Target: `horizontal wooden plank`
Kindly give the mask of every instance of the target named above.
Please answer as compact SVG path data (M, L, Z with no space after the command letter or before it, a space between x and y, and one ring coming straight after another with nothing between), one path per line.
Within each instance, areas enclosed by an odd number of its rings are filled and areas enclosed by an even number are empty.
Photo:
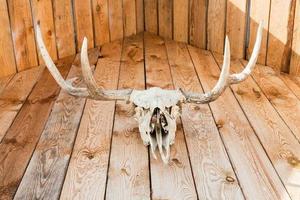
M296 76L290 75L283 73L279 75L281 76L280 77L290 89L297 97L299 100L300 98L300 78Z
M243 195L231 164L224 147L210 109L208 105L187 104L183 106L182 117L181 116L190 159L197 189L197 192L199 199L204 199L208 198L217 199L244 199ZM174 83L176 87L188 91L201 93L203 92L197 76L187 48L185 44L167 40L166 44L171 71ZM230 180L237 180L233 182L227 181Z
M1 171L6 173L0 173L0 194L4 194L4 199L11 199L15 193L28 164L32 154L46 123L52 107L59 92L59 88L55 81L47 70L44 70L38 82L15 119L14 122L7 132L0 146L0 167ZM67 75L74 57L70 57L63 60L58 63L59 69L63 77ZM35 186L30 184L27 186Z
M0 96L0 142L4 136L21 108L30 92L40 76L41 72L43 71L43 67L38 67L16 74L14 77L2 92Z
M265 152L238 103L231 91L228 88L218 99L210 104L211 109L226 149L231 160L233 166L246 199L289 199L282 189L282 184L278 176ZM219 77L220 70L210 52L194 48L189 46L190 53L200 80L205 92L209 92L215 85Z

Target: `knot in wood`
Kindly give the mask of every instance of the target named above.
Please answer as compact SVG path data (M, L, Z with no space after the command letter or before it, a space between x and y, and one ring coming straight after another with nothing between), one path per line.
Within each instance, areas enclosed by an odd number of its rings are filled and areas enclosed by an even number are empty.
M226 181L230 183L232 183L236 180L234 178L230 176L226 176Z

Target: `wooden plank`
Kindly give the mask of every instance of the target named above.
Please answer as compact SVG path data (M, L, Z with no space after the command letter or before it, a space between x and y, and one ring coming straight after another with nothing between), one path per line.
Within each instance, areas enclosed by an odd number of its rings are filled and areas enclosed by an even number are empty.
M149 171L148 148L144 146L139 133L138 124L133 117L133 105L118 101L116 106L116 110L113 134L107 186L106 195L106 199L150 199L150 184ZM123 48L121 70L120 68L119 88L130 88L145 89L144 74L143 49L143 34L139 34L139 35L125 39Z
M136 0L136 17L137 23L136 21L137 25L137 33L139 33L144 31L144 0Z
M91 5L91 1L73 0L74 6L75 24L76 30L77 48L77 52L79 52L80 51L84 36L85 37L87 37L88 41L88 48L93 48L94 46L93 24L92 15Z
M214 199L244 199L243 195L233 169L228 158L210 109L208 105L187 104L183 106L182 117L182 121L186 140L196 185L198 193L199 199L205 199L209 198ZM185 44L179 43L172 41L166 41L167 50L171 71L175 86L184 90L185 91L191 91L201 93L203 92L197 76L187 48Z
M168 0L159 0L158 3L158 9L159 31L159 35L165 38L173 39L173 28L172 24L173 16L172 17L173 9L173 5L172 1Z
M225 34L226 11L226 1L222 0L210 0L208 5L208 9L207 34L207 49L208 49L214 52L223 53L224 48Z
M0 36L0 77L2 77L16 73L16 64L14 54L13 44L12 39L10 26L8 9L7 6L6 0L0 0L0 28L1 26Z
M42 71L42 67L37 67L39 68L35 68L16 74L14 77L2 92L0 96L0 142L4 136L14 120L19 111L23 105L27 97L31 91L33 87L37 81Z
M269 27L269 34L267 58L267 65L272 67L277 70L287 72L289 71L289 65L291 53L293 30L294 13L295 5L295 0L271 0L271 7Z
M174 40L182 42L188 42L188 30L189 18L188 13L189 13L188 9L189 5L189 0L174 0L173 3L173 34Z
M245 52L246 26L247 0L239 1L241 0L228 0L227 3L227 10L226 29L226 33L228 36L230 40L231 48L231 54L233 57L240 58L244 58Z
M8 75L10 76L1 77L0 80L0 96L2 92L3 91L14 76L15 75ZM1 95L0 97L1 99Z
M47 70L44 70L41 77L28 98L12 124L0 145L0 187L0 194L4 194L3 199L12 199L22 178L41 133L45 125L59 91L59 88L55 81ZM58 65L61 73L64 78L67 75L74 56L60 61ZM36 185L29 184L27 187Z
M38 23L40 23L40 26L43 39L46 47L50 55L53 60L57 60L57 50L56 43L55 30L53 17L52 2L51 0L41 0L43 1L37 0L31 0L32 13L34 22L33 22L35 26ZM39 64L44 63L44 62L39 52Z
M136 16L136 0L123 0L123 5L124 27L124 32L125 36L129 36L135 34L136 34L137 30L137 20L136 18L140 16Z
M163 165L161 159L156 160L151 156L150 164L151 170L152 199L196 199L197 197L187 150L181 123L177 124L176 142L171 146L170 161L168 165ZM146 80L147 88L154 87L160 87L166 89L172 89L173 85L167 57L167 54L164 41L160 38L145 32L144 38L145 42L145 52Z
M189 34L189 43L197 47L204 49L206 49L207 38L206 37L206 29L207 3L209 3L205 0L190 0L189 20L190 22L189 27L190 25Z
M298 0L296 0L296 6L294 22L293 34L292 51L290 68L290 74L297 76L300 76L300 1Z
M8 3L12 32L14 48L15 50L15 55L18 72L28 68L39 65L38 64L37 51L35 41L34 30L32 21L32 17L30 4L29 0L9 0Z
M250 23L249 34L249 42L247 50L247 59L250 59L256 39L257 34L257 30L260 22L262 19L264 22L264 28L262 41L259 56L257 62L264 65L266 64L267 47L268 33L269 20L270 6L270 0L253 0L251 1L250 10L250 20L249 25Z
M98 46L102 45L109 42L110 40L109 24L108 5L108 0L92 0L93 20L94 28L95 36L94 34L95 40L95 45Z
M297 199L300 195L299 185L300 175L300 169L294 162L298 160L297 156L300 155L300 145L291 131L271 104L261 90L254 80L251 77L237 85L232 85L231 87L235 95L246 115L258 137L265 149L274 167L275 168L292 199ZM234 59L231 63L232 74L241 72L244 68L240 61ZM217 55L217 59L220 67L223 59L222 56ZM281 190L285 193L282 185Z
M146 0L148 1L144 1L145 20L145 27L146 31L151 33L158 34L158 0Z
M278 176L265 152L256 135L231 91L228 88L218 99L210 104L211 109L223 141L237 176L240 182L241 187L246 199L290 199L282 189L282 184ZM189 50L198 75L205 92L210 91L215 85L220 73L218 66L215 61L210 52L194 48L189 45Z
M258 64L252 74L253 77L256 81L266 96L272 104L276 109L283 119L293 132L298 140L300 141L300 102L290 89L289 89L276 73L273 68L267 66L263 66ZM247 61L242 61L245 66Z
M61 91L57 98L53 106L51 114L48 119L40 138L16 193L14 199L25 199L33 197L40 199L58 199L59 197L68 165L77 131L81 118L86 99L84 98L77 98L70 95L66 91ZM80 76L81 72L81 68L79 62L80 56L77 56L76 60L73 62L78 64L73 65L68 75L67 79L71 79ZM90 60L94 60L90 63L92 63L98 60L99 52L97 49L90 56ZM83 86L82 82L78 81L76 85Z
M76 54L75 35L74 23L73 21L72 4L71 0L54 0L53 3L54 21L55 25L57 49L58 51L58 58L62 58Z
M281 75L280 73L280 78L282 79L292 92L296 95L299 100L300 98L300 78L298 77L283 73Z
M113 120L115 109L115 101L102 101L92 100L88 99L86 104L77 136L72 155L63 187L60 199L88 199L92 197L95 199L104 199L106 185L106 181L110 150ZM94 73L95 80L99 83L99 85L107 89L116 89L118 83L119 69L122 45L119 40L112 43L106 44L102 46L100 54L104 57L98 59L97 67Z
M110 36L112 41L123 38L124 34L123 20L122 1L123 0L108 0L109 6L109 18L110 32Z

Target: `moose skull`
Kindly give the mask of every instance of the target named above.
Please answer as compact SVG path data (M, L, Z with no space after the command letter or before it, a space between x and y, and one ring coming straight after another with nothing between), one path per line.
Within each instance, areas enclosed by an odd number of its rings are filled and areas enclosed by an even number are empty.
M79 88L72 86L72 80L65 81L59 72L46 49L45 45L43 41L39 25L36 25L36 34L38 47L48 69L61 88L65 90L70 94L74 96L85 97L97 100L125 100L133 104L135 108L135 117L138 122L139 129L141 137L145 145L150 145L152 154L155 159L157 158L155 152L158 147L162 159L164 163L168 163L170 155L170 145L174 144L176 128L176 119L181 115L181 105L187 103L205 104L215 100L220 96L229 85L239 83L245 80L250 74L255 66L258 57L262 39L263 22L261 22L257 32L257 36L253 52L247 65L241 73L237 74L230 74L230 47L228 37L226 37L224 55L224 60L220 77L214 88L209 92L203 94L199 93L185 92L180 89L176 90L165 90L156 87L145 90L126 89L120 90L105 90L99 87L93 77L92 71L89 63L87 51L87 39L84 38L81 51L81 65L83 77L86 87Z

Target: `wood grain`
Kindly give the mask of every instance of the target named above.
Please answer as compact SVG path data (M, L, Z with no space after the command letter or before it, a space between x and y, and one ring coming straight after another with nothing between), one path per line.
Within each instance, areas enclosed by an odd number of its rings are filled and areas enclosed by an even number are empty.
M152 199L196 199L197 197L187 150L181 123L177 125L176 139L175 144L171 145L170 160L168 165L162 163L160 157L156 160L151 156L150 165L151 173L152 195ZM160 87L166 89L173 89L172 79L169 67L165 43L162 39L146 32L144 36L145 46L145 63L147 80L146 80L147 88L154 87Z
M5 199L12 199L15 193L25 171L35 147L43 130L46 123L52 107L59 92L59 88L55 81L47 70L44 70L38 82L19 112L0 145L0 194L5 194L1 197ZM74 56L61 61L58 64L61 73L64 78L67 75ZM29 184L28 186L36 187L33 184Z
M136 34L137 30L137 23L136 0L123 0L123 7L124 25L124 37Z
M173 34L174 40L182 42L188 42L188 35L189 15L188 17L189 9L188 11L189 5L189 0L174 0L173 3Z
M116 105L116 109L113 133L111 154L109 167L108 180L106 194L106 199L150 199L150 187L148 151L147 147L144 146L139 133L138 124L133 117L133 105L118 101ZM120 71L119 88L128 88L145 89L144 75L143 54L143 35L139 33L139 35L125 39L123 47L122 60Z
M0 142L4 136L11 125L15 118L25 101L38 79L43 69L39 67L35 68L16 74L14 77L2 92L0 96Z
M74 142L86 99L74 97L63 91L61 91L54 103L51 113L43 130L35 150L28 165L25 173L19 186L14 199L25 199L33 197L40 199L58 199L65 175L66 171L73 147ZM80 57L78 56L74 61L69 73L67 79L71 79L80 76L81 72L80 64L77 64ZM91 64L93 65L97 59L99 54L97 50L93 52L95 53L90 55ZM75 85L82 86L81 82L79 80ZM70 62L69 67L71 66L72 62Z
M43 39L46 47L50 55L53 60L57 60L57 52L56 41L55 30L52 6L52 0L41 0L43 1L37 0L31 0L31 6L34 23L34 27L37 23L40 23L40 26ZM40 53L39 54L39 64L44 63Z
M254 80L251 77L237 85L232 85L231 87L236 97L245 113L258 137L266 151L274 167L279 175L285 186L284 189L282 185L278 185L277 188L281 188L282 193L286 195L285 188L287 189L292 199L297 199L300 195L298 180L300 180L300 169L294 162L300 154L300 145L291 131L268 100ZM244 69L244 68L240 61L234 60L231 65L232 73L238 73ZM222 56L218 56L218 60L221 65Z
M15 51L15 55L18 72L28 68L33 67L38 65L37 51L35 42L34 29L32 19L31 9L29 0L9 0L8 3L10 18L13 40L14 47Z
M253 77L260 87L263 92L272 104L276 109L282 118L290 128L293 132L298 140L300 142L300 102L297 98L290 90L280 78L273 68L267 66L257 65L255 69L252 73ZM247 61L242 61L245 66Z
M88 100L86 105L84 111L74 147L72 156L67 173L60 199L87 199L92 197L94 199L104 199L109 158L111 143L113 120L115 109L115 101L104 101ZM122 44L120 40L107 44L103 45L100 53L103 57L99 59L94 74L95 79L99 85L107 89L116 89L117 87L119 75L119 69L121 54Z
M296 76L290 75L283 73L279 75L281 76L280 77L285 83L292 92L296 95L299 100L300 100L300 78Z
M62 58L76 54L75 33L74 24L73 20L72 5L72 0L54 0L53 3L54 20L56 35L56 42L58 54L58 58Z
M15 61L13 45L10 26L9 15L6 0L0 0L0 28L1 26L0 36L0 77L2 77L16 73L16 61Z
M206 37L206 30L207 2L206 0L190 0L189 21L190 19L189 28L189 43L197 47L204 49L206 49L207 38Z
M226 29L226 33L228 36L230 40L231 48L231 55L236 58L244 58L245 52L246 21L247 11L247 0L239 1L241 0L228 0L227 3L227 8Z
M109 18L110 32L110 36L112 41L123 38L124 34L124 28L122 4L122 0L108 0L109 4Z
M207 49L213 51L213 52L217 52L222 54L224 49L225 34L225 30L226 14L226 1L222 0L210 0L208 6L207 36Z
M271 0L271 8L269 26L269 35L268 46L267 61L267 65L272 67L277 70L287 72L289 71L289 67L291 52L293 32L294 11L295 7L295 0Z
M172 39L173 37L173 15L173 5L172 1L168 0L159 0L158 3L158 8L159 16L158 14L159 31L159 35L162 37Z
M94 28L95 36L94 34L95 40L95 45L98 46L102 45L109 42L110 40L109 24L108 5L108 0L92 0L93 20Z
M297 76L300 76L300 1L298 0L296 0L296 4L294 20L293 34L292 49L291 61L290 68L290 74Z
M183 106L182 117L182 121L193 172L198 193L199 199L244 199L243 195L236 177L227 155L211 112L208 105L187 104ZM166 44L171 71L175 86L184 90L185 91L191 91L201 93L203 92L197 76L187 48L185 44L175 42L168 40ZM227 180L233 180L231 182Z
M92 18L91 1L90 1L73 0L74 14L75 20L74 18L75 23L75 27L77 43L77 49L78 53L80 51L84 36L85 37L87 37L88 41L88 48L93 48L94 46L93 24Z
M266 64L267 49L268 31L269 22L270 4L271 4L270 0L253 0L251 1L250 12L250 22L249 42L247 50L247 59L249 59L252 53L255 42L256 41L257 31L260 21L264 20L264 28L262 41L259 56L257 62L264 65Z
M0 97L1 99L1 94L2 92L6 87L11 80L14 76L15 75L8 75L10 76L1 77L0 80Z
M144 30L144 23L145 25L144 20L144 0L136 0L136 17L137 23L136 21L137 27L137 33L143 32Z
M144 1L145 19L145 29L146 31L151 33L158 34L158 0L146 0L148 1Z
M282 184L271 163L255 134L243 112L231 91L228 88L218 99L210 104L211 109L226 149L240 183L241 187L246 199L289 199L289 197L281 190ZM210 91L215 85L220 73L218 66L215 61L210 52L194 48L189 46L189 50L198 75L205 92Z

